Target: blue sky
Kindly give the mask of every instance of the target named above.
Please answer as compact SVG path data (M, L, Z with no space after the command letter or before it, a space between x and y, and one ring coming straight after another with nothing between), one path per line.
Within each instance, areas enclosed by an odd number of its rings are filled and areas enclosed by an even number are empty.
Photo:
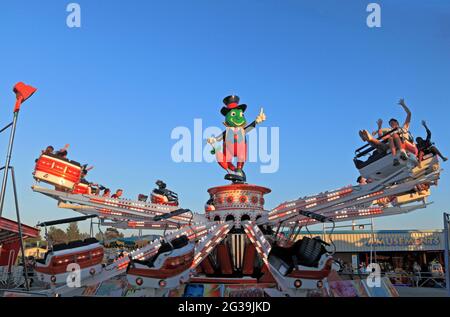
M354 150L361 145L357 130L374 126L378 118L404 117L401 108L395 103L403 96L413 111L412 132L417 135L424 134L419 121L426 118L433 133L433 138L444 154L450 155L449 129L450 71L450 3L446 1L378 1L382 8L382 28L369 29L366 25L366 6L371 1L249 1L177 1L80 1L82 28L73 30L66 26L66 1L4 1L0 3L0 126L11 120L14 97L10 88L20 80L40 89L25 105L20 115L13 161L17 171L21 209L24 222L35 225L38 221L75 216L73 212L58 209L54 201L31 191L34 159L48 143L58 147L70 142L70 158L96 165L89 178L114 188L125 188L125 196L132 197L151 190L156 179L162 178L180 195L183 206L202 212L209 187L223 184L223 172L213 163L173 163L169 153L175 141L170 138L171 130L178 126L193 128L194 118L202 118L205 126L220 126L223 118L219 113L222 97L235 92L248 106L248 120L254 119L262 105L267 114L266 126L280 128L280 170L273 174L259 174L259 164L247 164L248 181L273 188L266 206L272 208L282 201L354 183L358 174L352 162ZM411 214L375 220L377 229L433 229L442 227L442 212L450 209L450 178L444 171L439 188L433 190L432 207ZM14 217L10 198L3 216ZM0 147L6 152L7 135L1 134Z

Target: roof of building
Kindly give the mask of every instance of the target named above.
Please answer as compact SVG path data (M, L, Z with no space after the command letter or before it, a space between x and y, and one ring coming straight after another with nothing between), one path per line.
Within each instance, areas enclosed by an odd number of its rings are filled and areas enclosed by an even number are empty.
M19 227L18 223L12 220L6 218L0 217L0 244L11 242L15 241L19 239ZM35 238L39 236L39 229L29 226L22 224L21 226L23 238Z

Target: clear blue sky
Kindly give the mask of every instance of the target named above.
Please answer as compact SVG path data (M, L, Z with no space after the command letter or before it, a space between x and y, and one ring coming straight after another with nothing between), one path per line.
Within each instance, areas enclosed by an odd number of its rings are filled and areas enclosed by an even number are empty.
M214 164L200 163L178 164L171 161L170 150L174 143L169 134L178 125L192 128L194 118L203 118L205 126L220 125L222 117L219 113L222 97L234 92L249 106L247 116L252 120L263 105L269 118L264 125L279 127L281 136L280 171L274 174L260 174L258 164L248 164L247 171L250 182L271 187L273 192L267 199L267 207L272 208L282 201L354 183L358 174L352 162L354 150L361 145L357 130L374 126L378 118L404 117L401 108L395 103L403 96L413 111L412 131L417 135L424 134L419 121L426 118L433 132L433 139L445 154L450 155L449 109L450 91L450 3L446 1L378 1L382 7L382 28L370 29L366 26L366 6L371 1L267 1L194 0L186 1L80 1L83 25L79 30L66 27L66 6L70 1L1 1L0 6L0 126L11 120L14 97L10 88L19 80L36 86L39 90L25 105L20 115L13 161L17 171L21 208L24 222L34 224L39 221L73 216L77 213L58 209L54 201L31 191L34 159L48 143L58 147L70 142L70 158L96 165L89 177L113 188L122 187L129 198L150 191L156 179L161 178L180 194L182 205L201 212L210 186L223 184L223 172ZM442 212L450 210L450 176L444 171L439 188L433 190L432 207L410 214L376 220L377 229L430 229L442 227ZM7 135L0 135L0 147L6 153ZM13 217L11 199L3 216Z

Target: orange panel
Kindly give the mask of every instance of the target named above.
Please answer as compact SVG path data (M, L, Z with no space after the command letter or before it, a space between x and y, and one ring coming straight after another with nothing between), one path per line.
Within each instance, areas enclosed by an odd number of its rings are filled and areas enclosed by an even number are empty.
M75 165L60 159L55 158L45 155L41 155L37 162L35 167L35 171L39 171L53 175L57 177L60 177L69 181L74 182L79 182L81 175L81 167Z
M225 243L222 243L217 246L217 252L218 260L222 274L226 275L230 275L233 274L232 263L231 257L227 246Z
M209 256L207 257L206 257L204 261L201 263L201 267L205 273L211 275L212 273L213 275L215 271L213 265Z
M262 268L262 271L263 275L259 280L258 282L261 283L276 283L276 282L266 265L264 264Z
M253 274L254 269L254 265L256 254L256 250L253 244L248 244L245 249L243 264L243 274L245 275L249 275Z

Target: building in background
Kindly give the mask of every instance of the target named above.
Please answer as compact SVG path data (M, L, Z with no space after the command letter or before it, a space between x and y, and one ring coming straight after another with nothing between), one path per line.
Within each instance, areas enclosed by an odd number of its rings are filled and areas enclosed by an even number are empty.
M421 272L428 272L431 263L440 263L443 267L444 263L444 253L445 245L444 234L442 230L400 230L388 231L384 230L378 231L362 230L364 231L349 230L351 231L335 231L331 236L329 232L315 231L309 232L313 236L317 236L336 247L336 258L341 260L346 265L345 269L354 271L359 269L362 266L366 267L370 263L376 262L380 265L383 272L413 272L415 263L421 266ZM309 234L303 232L305 236L309 236Z

